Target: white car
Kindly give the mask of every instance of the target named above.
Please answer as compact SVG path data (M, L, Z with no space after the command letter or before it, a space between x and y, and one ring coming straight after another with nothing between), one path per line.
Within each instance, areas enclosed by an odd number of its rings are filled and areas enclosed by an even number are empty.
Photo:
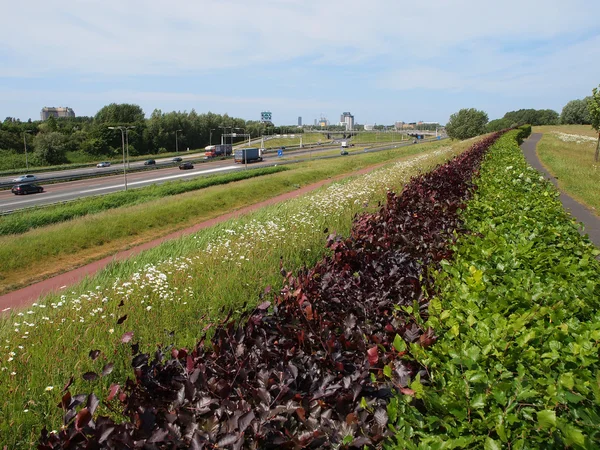
M23 175L19 177L12 180L12 182L19 183L24 183L33 182L38 180L36 176L32 175Z
M100 168L105 167L110 167L111 165L111 163L109 162L101 162L97 164L96 167Z

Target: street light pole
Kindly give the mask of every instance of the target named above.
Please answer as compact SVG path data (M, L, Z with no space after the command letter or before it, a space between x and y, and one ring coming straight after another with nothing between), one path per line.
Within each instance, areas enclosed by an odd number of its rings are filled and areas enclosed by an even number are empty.
M178 154L178 148L177 133L183 130L181 129L175 131L176 145L176 151Z
M126 127L125 131L126 141L126 145L127 163L127 169L130 169L130 164L128 148L128 131L135 128L135 126L129 126L131 127Z
M122 137L123 160L124 183L125 190L127 191L127 178L126 169L127 169L125 157L125 135L126 127L107 127L110 129L118 129L121 131Z

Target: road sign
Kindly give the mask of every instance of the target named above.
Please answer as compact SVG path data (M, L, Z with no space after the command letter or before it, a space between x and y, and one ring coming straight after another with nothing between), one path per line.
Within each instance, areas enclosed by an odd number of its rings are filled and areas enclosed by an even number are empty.
M281 149L278 150L278 155L279 157L283 156L283 150Z

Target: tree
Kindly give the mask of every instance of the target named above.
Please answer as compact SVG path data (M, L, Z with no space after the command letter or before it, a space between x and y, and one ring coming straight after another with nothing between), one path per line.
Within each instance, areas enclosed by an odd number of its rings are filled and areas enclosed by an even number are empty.
M564 107L560 116L560 120L562 124L590 124L591 120L590 113L588 109L588 102L590 97L586 97L585 99L581 100L573 100L567 103Z
M120 125L131 124L144 121L144 112L140 106L133 104L122 104L112 103L100 109L95 116L95 121L98 123Z
M509 128L513 125L513 123L510 119L504 118L500 118L502 119L496 119L489 122L486 127L487 132L494 132Z
M446 132L450 138L463 140L485 133L488 120L488 115L483 111L477 110L474 108L465 109L465 108L451 115L449 121L446 126Z
M588 101L588 110L590 115L591 123L592 127L598 132L598 139L595 154L595 160L597 163L599 159L600 147L600 85L592 90L593 94L591 97L587 97Z
M68 162L65 153L66 153L68 138L59 132L51 132L49 133L41 133L36 136L34 140L34 160L36 165L53 165L62 164Z

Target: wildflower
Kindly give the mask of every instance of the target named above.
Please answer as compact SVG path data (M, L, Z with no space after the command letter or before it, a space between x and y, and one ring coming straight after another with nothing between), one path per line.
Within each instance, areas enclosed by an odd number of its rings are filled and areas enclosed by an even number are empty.
M54 386L47 386L45 389L45 391L49 391L53 390Z
M114 329L112 328L107 331L112 334L113 332L114 334Z
M147 306L146 309L148 311L150 311L152 308L152 306Z

